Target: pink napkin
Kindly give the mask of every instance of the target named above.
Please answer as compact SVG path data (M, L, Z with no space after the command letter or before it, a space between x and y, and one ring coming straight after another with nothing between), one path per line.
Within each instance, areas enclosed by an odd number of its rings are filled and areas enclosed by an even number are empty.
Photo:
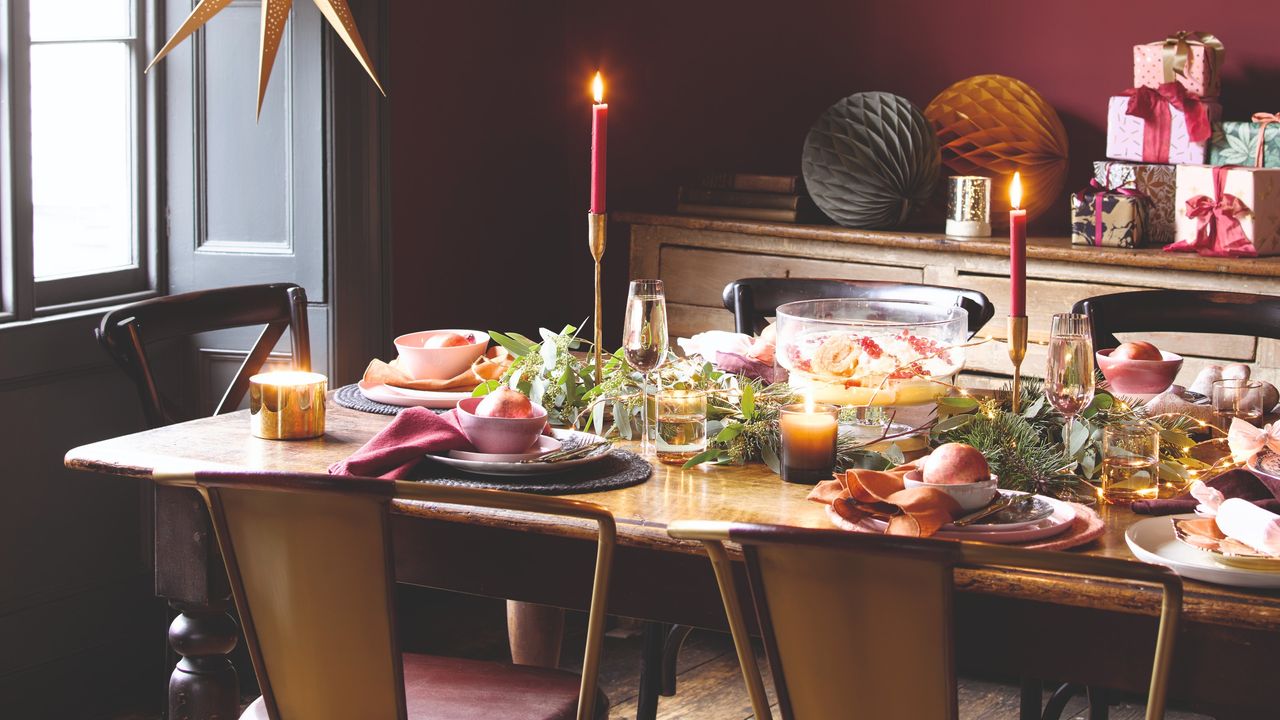
M1280 558L1280 516L1240 498L1225 498L1222 493L1196 480L1190 487L1190 494L1201 502L1205 513L1214 517L1217 527L1225 536L1241 542L1259 552Z
M388 425L348 458L331 466L328 473L366 477L376 477L394 480L406 478L426 453L445 452L452 450L475 450L460 428L454 409L439 415L425 408L413 407L404 410Z

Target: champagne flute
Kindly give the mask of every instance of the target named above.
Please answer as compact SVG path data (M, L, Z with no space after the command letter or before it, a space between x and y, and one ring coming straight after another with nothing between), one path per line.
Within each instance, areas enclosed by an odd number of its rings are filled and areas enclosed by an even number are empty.
M624 323L623 351L626 359L633 369L642 372L642 455L650 455L650 444L648 410L648 393L650 374L665 362L669 347L664 288L662 280L635 280L630 283L627 307Z
M1064 313L1053 315L1048 360L1044 386L1045 393L1049 401L1065 418L1063 437L1064 446L1069 450L1071 446L1071 428L1076 416L1092 402L1095 391L1095 365L1090 317L1082 314Z

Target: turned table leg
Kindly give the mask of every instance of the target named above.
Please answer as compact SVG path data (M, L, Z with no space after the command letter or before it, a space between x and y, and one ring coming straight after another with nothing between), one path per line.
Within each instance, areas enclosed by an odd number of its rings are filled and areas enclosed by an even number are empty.
M170 626L168 636L170 645L181 657L171 675L169 685L169 720L235 720L240 714L238 677L229 656L238 643L238 627L234 619L227 613L225 604L197 606L183 603L171 604L179 613Z

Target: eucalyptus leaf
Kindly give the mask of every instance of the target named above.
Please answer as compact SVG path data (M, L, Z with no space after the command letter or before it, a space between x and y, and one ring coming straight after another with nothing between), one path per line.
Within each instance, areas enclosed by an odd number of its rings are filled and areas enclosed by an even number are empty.
M728 443L740 435L744 428L743 424L734 422L726 425L715 437L714 442L719 443Z
M604 429L605 402L597 402L594 406L590 418L591 425L587 429L603 435Z
M725 454L724 450L716 449L708 449L698 454L686 461L682 467L685 469L689 469L701 464L714 461L718 462L722 461Z
M631 417L624 404L615 400L613 404L613 411L614 425L617 429L620 436L625 440L629 440L633 439Z
M781 464L779 459L773 448L768 445L761 446L761 460L776 474L780 474Z
M1047 401L1045 395L1040 395L1036 400L1028 405L1028 407L1023 410L1022 417L1027 418L1035 418L1044 410Z
M894 464L883 454L868 450L855 450L841 456L839 465L841 469L864 469L880 471L889 470Z
M897 443L892 443L882 453L894 466L903 465L906 461L905 454Z
M946 433L963 427L968 424L973 420L974 416L965 414L953 416L939 421L933 428L932 433L936 438Z
M742 416L749 421L755 419L755 388L753 384L748 383L743 386L740 404Z
M1073 419L1070 426L1070 444L1066 451L1069 458L1077 458L1080 453L1089 442L1091 437L1091 432L1085 425L1078 420Z
M482 397L489 394L501 386L501 383L497 380L487 380L476 387L472 392L472 397Z
M956 397L946 397L938 398L937 403L939 405L955 411L969 411L977 409L978 405L977 400L971 397L958 396Z
M522 357L532 350L535 345L523 339L519 339L494 331L488 331L490 338L517 357Z

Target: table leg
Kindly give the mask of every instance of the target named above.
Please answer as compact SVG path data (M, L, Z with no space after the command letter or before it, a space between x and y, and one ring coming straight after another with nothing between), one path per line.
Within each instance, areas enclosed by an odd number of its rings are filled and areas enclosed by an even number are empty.
M636 720L655 720L657 714L658 700L663 688L663 662L667 637L671 627L667 624L653 621L644 621L642 628L642 637L643 645L641 670L637 703Z
M1019 720L1041 720L1043 699L1043 683L1040 679L1023 677L1021 684Z
M1089 704L1089 720L1108 720L1109 716L1109 702L1107 689L1095 686L1086 687Z
M665 640L662 662L662 682L661 695L669 697L676 695L676 683L678 671L678 660L680 651L684 642L694 629L691 625L673 625Z
M223 603L204 605L171 603L179 613L170 626L168 636L170 645L181 657L170 678L168 720L233 720L240 715L238 676L228 656L238 643L238 626Z
M1060 686L1054 691L1045 705L1042 717L1045 720L1060 720L1067 704L1076 693L1082 690L1081 686L1068 683Z

